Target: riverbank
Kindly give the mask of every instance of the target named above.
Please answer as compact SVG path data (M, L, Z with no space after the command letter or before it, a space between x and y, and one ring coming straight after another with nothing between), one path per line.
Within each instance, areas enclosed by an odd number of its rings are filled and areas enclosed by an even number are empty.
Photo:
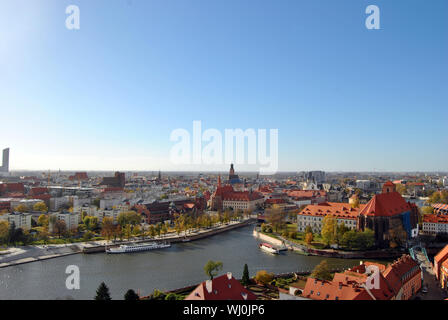
M264 233L258 231L254 229L253 233L254 237L258 238L262 240L270 243L276 246L286 247L289 250L305 255L319 256L323 257L345 259L394 259L399 257L406 252L399 250L391 250L387 249L363 251L345 251L333 249L314 249L294 243L285 239L280 236L276 236L279 238L275 238Z
M47 245L29 246L17 248L11 248L9 253L0 255L0 268L2 268L61 257L82 253L88 254L105 252L106 246L111 247L110 242L104 240L100 241L90 242L56 245ZM209 237L254 223L255 219L248 219L243 221L235 222L218 226L212 229L200 230L197 232L188 234L188 235L157 237L153 239L144 239L115 243L111 246L118 246L122 244L128 244L152 241L165 241L173 243L189 242Z

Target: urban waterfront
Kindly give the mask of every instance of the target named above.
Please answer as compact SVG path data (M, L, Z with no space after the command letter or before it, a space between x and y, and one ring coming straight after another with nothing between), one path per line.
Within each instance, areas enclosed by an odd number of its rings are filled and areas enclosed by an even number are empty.
M223 261L222 273L231 272L237 277L241 277L244 263L248 264L251 276L255 275L256 271L263 269L275 273L281 273L313 269L324 258L312 256L305 256L291 252L284 252L277 256L271 255L260 251L257 246L260 241L252 236L253 225L231 231L208 238L188 243L176 244L165 250L119 255L95 254L87 255L81 254L4 268L0 270L0 300L15 299L93 299L96 289L102 280L110 287L112 299L122 299L125 292L129 289L140 290L141 295L148 295L156 288L162 290L170 290L198 283L206 279L203 267L209 259ZM65 285L66 277L65 270L68 265L77 265L80 270L80 290L68 290ZM350 267L359 263L359 260L334 259L326 259L332 268Z

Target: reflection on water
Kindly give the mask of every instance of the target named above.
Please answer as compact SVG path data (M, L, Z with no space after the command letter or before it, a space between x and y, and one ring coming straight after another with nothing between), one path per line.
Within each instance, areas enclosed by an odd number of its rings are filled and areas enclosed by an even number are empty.
M310 270L324 258L318 257L310 257L291 252L283 252L277 256L266 253L258 249L258 240L252 236L252 227L248 226L243 228L231 231L198 241L176 244L169 248L158 251L154 251L115 255L99 254L84 255L80 254L38 262L0 269L0 299L54 299L59 298L92 299L99 284L103 280L109 287L113 299L122 299L128 289L140 290L140 294L147 295L155 289L168 290L198 283L206 279L203 267L209 259L222 261L224 266L222 272L232 272L236 277L241 277L244 264L248 264L251 276L261 269L276 273ZM66 275L65 268L69 265L79 265L81 275L80 290L67 290L65 286ZM327 259L330 265L335 268L352 266L359 263L359 260L336 259Z

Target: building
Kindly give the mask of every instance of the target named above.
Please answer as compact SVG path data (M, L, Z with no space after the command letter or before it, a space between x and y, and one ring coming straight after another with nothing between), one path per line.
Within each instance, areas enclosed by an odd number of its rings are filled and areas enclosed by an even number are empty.
M320 233L322 229L322 221L327 215L335 217L339 225L343 223L346 227L354 230L358 229L358 220L360 211L364 208L365 205L361 205L357 208L353 208L349 203L340 203L326 202L319 204L306 206L303 210L298 213L297 218L297 227L299 232L304 232L309 225L312 228L314 233Z
M360 265L340 273L335 273L332 280L321 280L309 277L303 290L300 296L303 298L315 300L409 300L421 289L422 279L422 272L418 263L412 259L409 255L404 255L388 266L379 263L371 262L360 263Z
M5 215L0 215L0 220L4 220L8 221L10 225L13 224L15 225L15 228L20 228L24 230L30 230L32 226L31 221L33 216L29 213L12 212L14 213L3 214Z
M218 184L217 188L213 194L210 199L210 207L214 210L221 211L228 208L235 210L247 210L251 211L257 208L257 206L261 206L264 202L264 197L261 193L252 191L235 191L230 184L223 186L221 184L221 180L219 175L218 180Z
M433 209L434 207L434 212L437 214L444 215L448 215L448 204L438 203L434 204L432 204Z
M69 180L74 181L81 181L88 180L88 176L86 172L77 172L73 175L69 176Z
M295 204L299 207L304 205L315 204L319 204L327 201L327 192L322 190L287 190L286 194L291 202Z
M2 157L2 166L0 166L0 172L7 173L9 172L9 148L7 148L3 150Z
M308 182L313 182L317 184L320 184L326 181L326 175L324 171L310 171L308 172L301 172L299 173L299 177Z
M251 292L242 286L241 283L232 276L232 273L226 273L228 274L217 277L212 280L207 280L199 284L184 300L251 300L256 300L256 296Z
M228 183L231 184L240 184L241 182L238 175L236 174L235 173L235 172L233 164L231 164L229 172L229 176Z
M423 216L422 226L422 230L424 234L431 235L448 234L448 215L428 214L427 214Z
M407 235L407 239L418 236L418 219L419 213L418 208L415 204L408 202L395 190L395 184L389 181L383 184L382 193L376 195L364 206L359 215L359 229L363 231L368 228L374 231L375 235L376 244L381 247L388 247L391 239L390 233L395 230L399 230L403 229Z
M436 276L436 278L440 283L441 287L445 289L446 290L448 290L448 245L446 245L434 258L434 272Z
M408 300L412 298L421 288L423 279L423 273L418 263L414 260L408 255L404 255L398 259L388 266L383 273L384 277L391 287L396 288L394 289L398 292L394 295L396 300Z
M52 214L52 215L56 217L56 219L60 221L64 221L66 226L67 230L72 230L77 229L78 226L81 218L80 214L77 212L71 212L65 211L63 212L59 212ZM49 232L52 233L53 231L53 227L54 227L50 221L49 226Z
M125 173L117 172L115 172L114 177L104 177L100 185L104 185L110 187L119 187L124 188L126 182L125 177Z

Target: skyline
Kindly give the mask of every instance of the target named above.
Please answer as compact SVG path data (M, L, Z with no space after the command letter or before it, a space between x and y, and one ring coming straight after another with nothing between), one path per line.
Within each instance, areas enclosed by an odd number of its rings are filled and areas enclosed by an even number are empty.
M279 130L279 172L322 170L329 172L427 172L448 171L446 142L448 137L443 121L448 115L445 105L448 97L447 83L448 23L443 14L448 10L447 1L433 1L430 7L422 2L388 1L287 1L280 3L265 1L193 1L182 2L144 1L42 1L38 4L21 0L0 5L0 110L4 117L0 149L10 148L10 171L30 170L145 171L227 171L228 163L215 166L177 166L169 162L170 133L179 127L191 131L193 121L201 120L205 129L259 128ZM365 7L375 3L381 10L381 30L365 29ZM65 8L71 4L79 5L81 18L80 30L67 30ZM255 170L251 166L238 164L237 172Z

